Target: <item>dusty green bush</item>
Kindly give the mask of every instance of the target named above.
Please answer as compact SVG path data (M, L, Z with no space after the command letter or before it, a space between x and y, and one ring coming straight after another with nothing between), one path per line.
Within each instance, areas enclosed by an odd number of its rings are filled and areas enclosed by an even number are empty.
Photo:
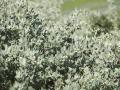
M119 90L120 82L120 43L119 36L120 32L119 23L119 18L116 14L112 15L108 12L107 14L100 14L99 12L95 12L84 10L76 10L72 12L67 15L60 15L60 9L54 5L54 9L52 6L52 2L48 4L50 4L52 9L55 13L47 11L49 6L41 4L38 8L32 8L26 1L22 0L14 2L11 0L8 3L8 0L2 0L0 8L0 90L27 90L31 87L36 90L80 90Z

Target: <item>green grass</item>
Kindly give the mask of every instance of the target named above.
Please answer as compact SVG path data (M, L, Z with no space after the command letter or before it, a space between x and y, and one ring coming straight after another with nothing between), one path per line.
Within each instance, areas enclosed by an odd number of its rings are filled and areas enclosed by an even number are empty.
M92 8L96 8L101 7L107 4L107 1L105 0L71 0L67 1L63 4L61 9L63 10L61 11L65 11L73 9L79 7L83 7L87 8L85 7Z

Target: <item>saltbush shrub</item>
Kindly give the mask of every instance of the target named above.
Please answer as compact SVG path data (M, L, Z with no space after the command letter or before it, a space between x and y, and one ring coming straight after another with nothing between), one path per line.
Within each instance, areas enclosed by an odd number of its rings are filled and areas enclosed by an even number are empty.
M9 0L1 0L0 5L0 90L30 90L30 88L34 90L119 90L120 88L120 43L119 36L120 32L119 17L116 10L115 14L111 15L111 13L103 14L95 11L83 10L75 10L67 15L63 15L60 13L60 9L57 4L53 5L54 2L46 0L51 3L45 5L41 4L37 8L33 8L27 1L23 0L15 0L17 1ZM48 7L51 7L48 12L47 11Z

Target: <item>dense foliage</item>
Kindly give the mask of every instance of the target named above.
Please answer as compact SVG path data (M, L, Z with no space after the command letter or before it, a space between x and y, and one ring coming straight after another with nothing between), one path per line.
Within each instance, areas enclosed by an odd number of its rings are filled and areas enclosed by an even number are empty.
M58 6L58 1L54 0L48 1L50 0L41 0L41 2L38 6L33 8L33 5L24 0L16 0L16 2L12 0L1 0L0 5L0 90L119 90L120 88L120 35L119 37L120 31L120 25L119 21L120 19L115 8L111 8L111 4L107 11L104 14L100 12L95 11L83 10L76 10L66 15L62 15L60 12L60 5L64 1L60 0Z

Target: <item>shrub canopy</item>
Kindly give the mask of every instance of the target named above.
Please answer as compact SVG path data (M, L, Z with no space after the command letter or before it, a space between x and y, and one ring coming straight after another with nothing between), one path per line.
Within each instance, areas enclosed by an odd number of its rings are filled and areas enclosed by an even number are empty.
M50 0L41 0L41 2L38 6L34 7L28 2L24 0L15 0L17 1L9 0L1 0L0 5L0 90L30 90L31 87L34 90L95 90L119 90L120 82L120 35L119 37L120 31L119 16L115 10L109 9L107 13L101 13L96 11L82 10L76 10L66 15L62 15L60 12L60 5L64 2L61 0L59 1L59 5L55 0L48 1ZM44 2L47 1L48 3Z

